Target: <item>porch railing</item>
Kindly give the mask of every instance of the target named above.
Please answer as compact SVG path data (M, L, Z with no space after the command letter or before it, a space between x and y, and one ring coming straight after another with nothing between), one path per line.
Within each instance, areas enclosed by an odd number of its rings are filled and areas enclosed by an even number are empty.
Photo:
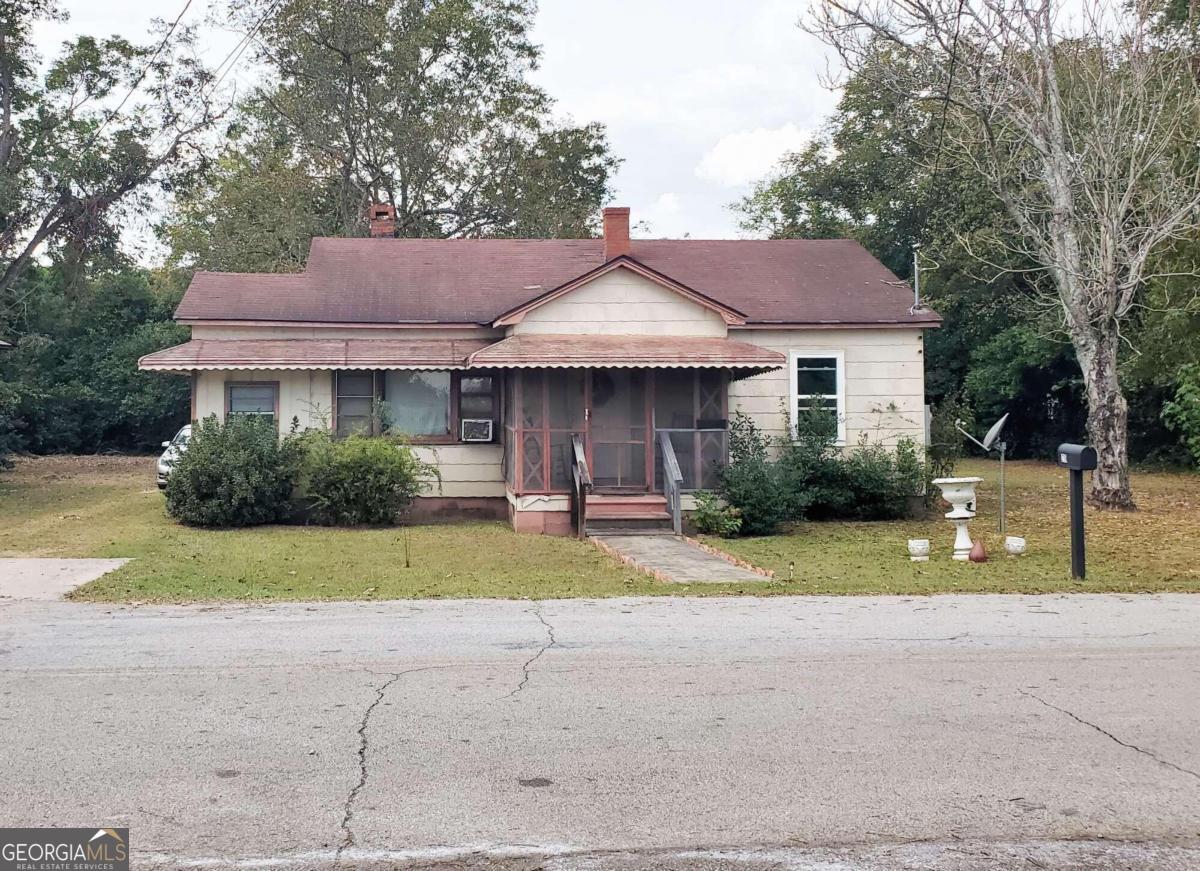
M575 524L577 537L581 539L586 537L587 494L592 490L593 484L581 436L573 433L571 437L572 513Z
M663 464L663 486L669 512L671 517L674 534L681 535L682 531L681 500L683 479L672 442L668 433L659 430L656 434L661 449Z
M657 438L671 441L683 479L681 488L684 492L715 489L718 485L719 470L728 463L728 431L723 427L685 428L660 427L656 429ZM663 472L661 453L655 468L656 488Z

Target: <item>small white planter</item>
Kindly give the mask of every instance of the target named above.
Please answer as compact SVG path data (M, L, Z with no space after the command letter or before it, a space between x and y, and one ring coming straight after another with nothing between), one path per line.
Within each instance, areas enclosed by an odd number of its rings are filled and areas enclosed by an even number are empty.
M930 552L930 540L926 539L908 539L908 550L911 561L928 561Z
M1004 543L1005 549L1009 556L1018 556L1024 554L1027 548L1026 538L1017 536L1007 536Z

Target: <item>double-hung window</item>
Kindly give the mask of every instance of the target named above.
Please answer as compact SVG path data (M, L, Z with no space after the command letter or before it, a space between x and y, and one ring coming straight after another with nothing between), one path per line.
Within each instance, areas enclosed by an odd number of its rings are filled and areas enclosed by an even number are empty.
M231 382L226 384L226 406L227 416L238 415L246 415L266 418L273 424L277 425L278 396L278 382L247 382L237 383Z
M376 372L370 371L336 371L335 376L336 395L335 399L336 419L336 436L343 437L354 434L369 435L375 431L376 402L377 390Z
M845 387L844 353L840 351L804 351L794 350L789 353L791 409L794 421L798 419L800 414L815 407L826 410L837 418L838 443L844 445L846 438Z

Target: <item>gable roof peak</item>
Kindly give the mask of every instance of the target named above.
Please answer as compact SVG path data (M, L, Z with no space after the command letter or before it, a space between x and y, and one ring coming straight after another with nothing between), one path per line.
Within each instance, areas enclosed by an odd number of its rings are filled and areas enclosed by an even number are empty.
M618 269L626 269L719 315L727 325L745 325L746 319L744 313L695 290L665 274L652 269L628 254L621 254L594 269L590 270L499 315L491 324L496 327L512 325L520 322L528 313L597 279Z

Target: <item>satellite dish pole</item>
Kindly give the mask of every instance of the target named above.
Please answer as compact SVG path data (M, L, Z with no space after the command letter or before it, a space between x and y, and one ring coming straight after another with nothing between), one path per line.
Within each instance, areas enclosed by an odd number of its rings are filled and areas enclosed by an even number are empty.
M999 531L1002 535L1006 534L1005 475L1005 464L1007 443L998 438L1010 414L1006 413L989 429L981 442L965 429L964 422L960 419L955 421L955 428L964 436L988 453L994 450L998 452L999 460L1000 505L999 518Z

